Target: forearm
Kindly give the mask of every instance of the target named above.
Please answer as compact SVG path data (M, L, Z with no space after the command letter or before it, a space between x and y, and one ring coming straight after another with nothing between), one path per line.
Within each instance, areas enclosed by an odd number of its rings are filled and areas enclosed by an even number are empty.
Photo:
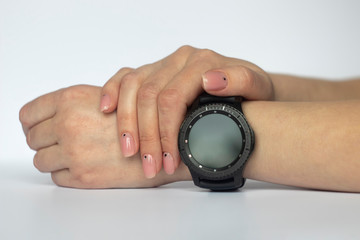
M273 82L275 99L279 101L334 101L339 100L360 99L360 79L352 79L344 81L330 81L318 79L310 78L299 77L295 76L278 74L269 74Z
M247 102L242 105L248 120L254 129L256 140L254 151L245 169L244 176L247 178L276 183L310 188L340 191L360 191L360 105L360 101L345 101L341 102L320 102L312 103L306 102L300 103L278 102Z

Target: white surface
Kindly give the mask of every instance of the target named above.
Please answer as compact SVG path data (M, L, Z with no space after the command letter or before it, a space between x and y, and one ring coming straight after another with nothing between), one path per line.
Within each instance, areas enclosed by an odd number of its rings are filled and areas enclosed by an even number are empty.
M299 189L259 182L248 181L243 191L222 193L210 192L197 188L190 182L177 183L154 189L131 189L81 190L55 187L51 182L49 176L39 174L30 166L15 166L0 169L0 239L197 239L335 239L360 239L360 232L358 227L360 219L359 194L334 193Z
M238 1L192 1L188 0L176 1L103 1L68 0L56 1L0 0L0 228L0 239L94 239L98 237L129 239L202 239L207 238L240 239L355 239L360 237L356 225L359 221L359 196L355 194L332 193L301 190L263 183L249 182L243 191L223 194L200 191L188 183L180 183L156 189L136 190L100 190L92 191L58 188L51 183L49 176L38 173L32 166L33 152L27 148L18 120L18 111L23 104L39 95L64 87L81 83L101 85L119 68L125 66L136 67L159 59L167 55L183 44L212 49L225 55L241 58L251 61L268 71L281 72L330 78L342 78L360 75L360 30L360 3L356 1L286 1Z

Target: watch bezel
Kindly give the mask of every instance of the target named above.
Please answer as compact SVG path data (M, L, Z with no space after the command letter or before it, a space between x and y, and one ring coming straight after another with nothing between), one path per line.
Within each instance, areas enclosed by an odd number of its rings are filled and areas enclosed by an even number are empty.
M243 167L250 155L252 151L254 143L254 134L241 111L226 103L211 103L209 104L201 105L187 116L180 128L178 142L180 154L183 161L188 167L198 175L210 180L219 180L228 178L237 174L240 170L242 171ZM243 141L242 148L238 157L236 158L229 164L224 167L218 168L211 168L201 165L192 155L188 143L188 138L192 126L201 118L210 114L222 114L228 117L236 123L243 137Z

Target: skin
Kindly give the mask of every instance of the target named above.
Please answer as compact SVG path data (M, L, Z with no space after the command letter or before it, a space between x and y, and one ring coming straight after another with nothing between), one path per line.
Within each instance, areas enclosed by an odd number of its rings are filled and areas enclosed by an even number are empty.
M228 81L228 91L218 91L219 95L225 96L232 93L229 89L235 90L247 99L266 100L272 100L274 96L272 82L268 75L256 65L243 60L225 57L210 50L202 50L187 46L183 46L167 57L157 62L143 66L137 69L122 68L105 84L102 94L101 110L106 113L113 112L117 106L118 132L121 140L126 136L131 136L132 151L128 152L123 148L125 144L121 144L125 156L132 156L139 151L142 157L144 173L149 178L153 177L163 168L169 174L173 174L181 161L177 145L178 130L185 116L187 109L198 95L203 91L201 77L206 71L216 68L228 69L235 68L237 75L242 76L244 84L240 86L234 82Z
M255 150L248 162L244 175L249 178L264 181L307 188L338 191L360 192L360 152L359 148L360 140L360 101L320 102L250 102L244 105L244 111L256 134L256 145Z
M287 101L325 101L346 100L359 98L359 93L355 90L360 88L360 82L356 80L339 83L328 81L267 73L257 66L244 60L225 57L208 49L198 49L188 46L183 46L167 57L155 63L146 65L136 69L126 68L121 69L103 86L102 93L101 110L105 113L113 112L117 108L118 131L124 156L128 157L141 152L144 173L147 178L153 178L163 167L166 173L173 174L181 161L179 154L177 140L179 129L188 108L197 96L204 90L213 95L222 96L242 96L248 100ZM126 145L123 141L129 136L131 141L127 138ZM132 150L126 151L126 146ZM220 82L215 81L218 76Z
M360 152L359 148L360 140L360 129L357 125L360 121L360 101L302 102L287 102L255 101L243 103L243 110L256 135L256 143L255 148L244 170L244 177L264 181L309 188L338 191L360 192ZM42 172L50 172L53 180L57 185L62 186L80 188L120 188L153 187L172 182L192 179L188 170L181 162L175 174L169 175L162 171L151 179L147 179L143 173L139 154L129 158L122 156L116 131L116 114L104 114L99 112L97 106L101 92L101 88L89 86L75 86L44 95L25 105L20 112L20 119L30 147L36 151L34 162L35 167Z
M77 86L64 89L45 95L25 105L20 112L20 118L29 146L37 152L34 158L34 164L41 172L51 172L54 182L61 186L85 188L136 187L152 187L171 182L192 179L187 169L180 161L177 150L177 133L187 108L202 89L213 95L224 96L241 95L250 100L269 100L243 102L243 110L256 135L255 149L244 171L244 177L258 180L303 187L339 191L359 191L359 148L360 130L358 126L360 116L359 99L360 80L352 80L337 82L266 73L257 66L242 60L224 57L210 50L203 50L185 46L163 60L136 69L124 68L112 77L102 90L96 87L84 86ZM134 153L129 157L120 150L122 136L124 132L132 134L135 141ZM163 152L173 155L173 165L164 159ZM153 156L154 166L150 166L144 157L149 154ZM113 112L117 106L117 113L105 114L99 112L96 107L100 104L104 112ZM104 109L104 96L108 97L107 107ZM160 170L163 162L165 171ZM120 139L116 134L119 129Z
M162 171L153 179L146 179L142 171L141 162L138 154L130 158L123 157L119 146L119 139L116 133L116 113L105 115L97 110L101 89L97 87L82 85L59 90L40 97L25 105L20 111L20 119L29 147L37 152L34 157L34 165L40 172L50 172L53 180L59 186L82 188L120 188L153 187L171 182L189 179L188 172L182 164L176 174L169 176Z

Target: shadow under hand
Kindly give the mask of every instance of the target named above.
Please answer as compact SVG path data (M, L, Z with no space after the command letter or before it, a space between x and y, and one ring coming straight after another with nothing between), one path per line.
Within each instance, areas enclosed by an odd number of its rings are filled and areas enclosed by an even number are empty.
M290 186L277 184L265 182L258 181L252 180L247 180L245 184L243 189L247 191L258 190L306 190L303 188L296 187Z

